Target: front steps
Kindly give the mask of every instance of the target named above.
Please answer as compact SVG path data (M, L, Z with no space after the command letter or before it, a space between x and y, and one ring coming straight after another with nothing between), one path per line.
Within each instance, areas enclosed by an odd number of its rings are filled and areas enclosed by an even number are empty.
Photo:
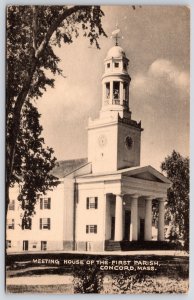
M105 251L121 251L121 242L119 242L111 240L107 240L106 242L105 240Z
M105 242L105 251L129 251L148 250L181 250L181 249L180 245L178 248L176 244L165 241L118 241L108 240L106 241Z

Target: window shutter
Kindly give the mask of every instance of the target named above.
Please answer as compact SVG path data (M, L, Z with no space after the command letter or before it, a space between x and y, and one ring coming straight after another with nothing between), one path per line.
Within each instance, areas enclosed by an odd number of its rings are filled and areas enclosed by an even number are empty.
M40 229L42 229L42 218L40 218Z
M22 221L22 230L24 230L25 226L23 218Z
M43 207L43 198L40 198L40 208L42 211Z
M95 209L99 208L98 207L98 197L95 197Z
M97 225L94 225L94 233L97 233Z
M51 225L50 218L48 218L47 220L48 226L49 231L51 227Z
M9 204L9 210L15 210L15 200L11 200Z
M86 225L86 233L89 233L89 225Z
M30 217L29 222L29 229L31 229L32 223L32 219Z
M51 198L48 198L48 209L51 209Z
M89 197L87 197L86 205L86 209L89 209Z

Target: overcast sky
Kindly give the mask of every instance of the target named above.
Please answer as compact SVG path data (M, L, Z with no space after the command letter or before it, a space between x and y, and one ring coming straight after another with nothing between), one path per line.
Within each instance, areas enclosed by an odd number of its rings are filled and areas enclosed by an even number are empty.
M132 112L132 118L137 121L141 120L143 128L141 150L141 165L151 165L159 170L161 163L167 155L171 154L173 148L185 156L189 156L189 29L189 8L178 6L143 6L134 10L129 6L107 6L102 8L105 14L103 21L103 27L110 38L117 22L124 38L120 43L130 61L129 68L129 73L132 79L130 89L130 108ZM41 115L41 123L44 129L43 134L46 144L54 148L57 160L87 157L87 123L90 116L94 118L98 117L102 99L101 78L104 71L104 59L108 51L113 45L113 41L109 38L100 38L100 51L90 46L88 40L80 36L70 45L65 45L60 48L55 48L55 52L61 59L60 67L66 78L56 76L55 89L48 88L43 97L39 99L37 103Z

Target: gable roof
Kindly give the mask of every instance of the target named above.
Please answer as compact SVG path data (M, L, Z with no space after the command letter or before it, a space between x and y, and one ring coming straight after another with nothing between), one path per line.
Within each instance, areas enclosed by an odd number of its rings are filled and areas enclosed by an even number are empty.
M64 177L68 174L85 165L88 163L88 159L86 158L78 158L80 159L62 160L57 162L55 167L53 169L51 173L54 176L58 178L62 178Z
M154 179L159 182L169 183L170 185L171 181L161 173L151 166L149 164L148 166L140 167L136 167L130 168L121 174L123 174L132 177L146 180L153 181L154 181Z

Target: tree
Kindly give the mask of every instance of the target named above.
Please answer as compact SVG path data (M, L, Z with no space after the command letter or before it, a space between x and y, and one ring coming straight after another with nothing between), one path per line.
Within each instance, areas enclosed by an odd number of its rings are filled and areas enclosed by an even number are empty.
M154 285L153 278L150 277L149 273L145 271L146 272L136 271L134 274L126 270L125 269L122 273L116 274L113 273L111 276L111 286L108 286L106 290L105 291L106 295L107 293L118 294L134 294L155 292L154 289Z
M40 115L37 110L38 109L28 102L24 104L22 111L22 118L20 124L20 128L18 138L18 145L21 147L16 147L14 163L14 169L17 176L11 185L14 185L16 181L21 186L20 190L20 194L18 199L21 203L21 207L24 211L22 222L22 228L27 226L32 223L30 217L34 212L34 207L37 199L38 193L46 193L46 191L57 185L59 181L50 173L55 165L56 159L53 155L53 149L48 147L44 147L44 140L41 136L42 128L39 123L39 119Z
M189 159L183 157L177 152L174 149L170 156L167 156L161 166L162 171L164 171L172 183L172 185L168 191L168 199L166 207L167 211L167 217L169 221L170 219L172 225L170 235L170 239L176 241L183 239L185 251L189 249Z
M102 272L99 271L99 266L95 263L91 265L88 265L84 264L80 269L80 265L74 265L73 268L73 277L74 293L77 294L95 293L99 293L102 291L103 285L103 276Z
M55 186L57 183L56 178L50 174L56 160L53 156L53 149L44 146L44 140L41 136L42 129L39 123L39 115L33 101L41 97L47 86L54 87L54 80L46 75L49 73L63 75L58 66L59 59L55 54L53 50L53 46L61 46L62 43L72 43L74 38L78 37L80 31L82 31L84 36L89 38L91 44L95 43L99 49L98 39L100 35L106 35L102 27L101 20L103 13L99 6L9 6L7 10L7 72L6 105L7 122L6 143L7 147L6 158L7 163L6 174L6 212L9 204L9 188L16 183L22 183L21 191L19 200L21 200L23 209L29 214L33 213L34 207L36 200L37 194Z

